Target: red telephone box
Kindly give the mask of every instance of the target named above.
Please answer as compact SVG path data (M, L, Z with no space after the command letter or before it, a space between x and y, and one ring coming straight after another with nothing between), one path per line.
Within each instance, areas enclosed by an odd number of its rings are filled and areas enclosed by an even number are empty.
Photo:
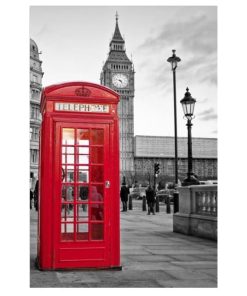
M42 121L40 135L40 159L39 184L40 188L38 220L38 267L43 270L77 268L120 268L120 248L119 185L119 134L117 108L119 100L119 95L110 89L96 84L85 82L71 82L45 87L42 92L41 105Z

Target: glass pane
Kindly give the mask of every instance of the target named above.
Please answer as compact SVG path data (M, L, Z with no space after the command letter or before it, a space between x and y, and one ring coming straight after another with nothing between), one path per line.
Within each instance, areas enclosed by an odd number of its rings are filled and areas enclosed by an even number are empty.
M90 181L95 182L103 182L104 178L104 175L103 166L92 166L91 169L91 176L92 180Z
M68 128L63 128L62 131L62 144L65 145L74 145L74 129Z
M66 167L64 166L62 166L62 170L61 175L62 182L66 182L65 180L66 172L65 174Z
M104 191L103 192L104 188L103 185L94 185L90 187L91 190L90 191L91 201L98 201L102 202L103 201Z
M89 164L89 156L87 155L79 155L79 160L78 158L79 162L77 163L82 164Z
M104 225L100 223L101 224L93 224L92 222L91 227L91 239L94 240L103 240L104 238Z
M88 167L86 166L79 166L78 169L78 182L83 182L88 183L89 181L89 174Z
M88 186L78 186L78 200L81 201L79 200L83 201L87 201L88 199Z
M104 220L104 205L102 204L91 204L90 219L91 220L96 221L100 221Z
M103 152L103 147L92 147L91 150L91 162L94 163L102 164L103 162L104 157Z
M62 164L74 164L74 155L63 154L62 157Z
M79 149L79 154L87 154L88 156L89 152L89 147L78 147Z
M72 222L74 221L74 217L73 204L62 204L61 209L61 221L64 222Z
M194 110L195 104L193 104L195 103L191 104L191 115L195 114L194 113Z
M66 182L74 182L74 168L73 166L69 166L67 167L66 176Z
M74 238L74 224L70 223L62 223L61 226L61 240L65 241L69 240L73 240Z
M88 147L89 143L89 130L87 129L78 129L77 132L77 144L80 145L87 145Z
M88 222L88 205L86 204L79 204L76 206L77 210L77 222Z
M68 185L62 185L62 201L73 201L74 197L74 186Z
M77 228L76 231L76 239L79 240L88 240L89 236L88 229L88 223L79 223L81 224L77 224L76 227Z
M92 129L91 132L91 136L92 144L95 145L102 145L104 142L104 131L101 129Z
M65 182L74 182L74 166L62 166L62 181Z
M66 147L62 147L62 153L65 154L74 154L74 147L68 147L64 146Z

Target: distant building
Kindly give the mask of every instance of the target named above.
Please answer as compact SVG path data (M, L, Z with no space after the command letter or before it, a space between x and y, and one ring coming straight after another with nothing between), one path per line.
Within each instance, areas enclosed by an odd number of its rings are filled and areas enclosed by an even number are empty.
M108 57L102 69L100 79L101 84L110 88L117 92L120 96L120 101L118 107L119 120L120 140L120 180L122 181L124 176L129 181L134 174L134 146L133 142L134 138L134 92L135 88L134 83L134 75L135 73L133 64L126 54L125 42L120 32L118 24L118 15L116 15L116 24L114 33L109 45L109 52Z
M135 136L134 141L134 153L135 179L139 182L153 182L154 172L154 163L157 162L160 164L160 173L157 182L162 181L166 182L169 181L173 182L175 174L174 169L174 137L148 136ZM198 176L199 180L217 179L217 138L193 138L192 141L193 165L193 172ZM188 153L187 148L187 138L179 137L178 140L178 177L181 181L186 177L188 165L187 162Z
M38 172L39 150L39 131L41 122L40 105L40 98L42 87L42 80L43 74L41 66L43 62L39 58L39 51L37 45L34 40L30 39L30 177L32 181L31 185L33 190L35 182L38 177Z

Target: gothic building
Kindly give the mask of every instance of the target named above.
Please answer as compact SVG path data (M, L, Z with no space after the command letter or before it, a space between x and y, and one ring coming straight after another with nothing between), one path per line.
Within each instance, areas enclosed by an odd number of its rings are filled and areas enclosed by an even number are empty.
M125 42L120 32L118 22L118 16L116 13L116 21L115 30L109 45L109 52L108 57L103 67L100 78L100 83L118 92L120 96L120 102L118 107L118 111L120 122L120 161L121 181L125 178L128 183L134 176L134 104L134 67L132 61L127 57L125 46Z
M38 177L38 171L39 149L39 130L41 122L40 105L40 98L42 87L42 80L43 74L41 66L42 62L39 57L39 53L37 45L34 40L30 39L30 177L32 181L31 186L33 190L33 186L34 188L35 181Z

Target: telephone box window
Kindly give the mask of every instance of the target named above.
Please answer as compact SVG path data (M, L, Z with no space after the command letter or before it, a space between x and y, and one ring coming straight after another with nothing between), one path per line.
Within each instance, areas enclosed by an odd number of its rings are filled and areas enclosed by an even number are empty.
M65 182L74 182L74 166L69 165L65 166L67 165L63 165L62 168L62 181Z
M73 222L74 218L73 204L63 204L61 210L61 222L71 222L69 223Z
M78 200L84 202L82 201L87 201L88 199L88 186L78 186L78 190L77 197L78 195Z
M89 182L89 174L88 167L86 166L79 166L78 169L78 180L76 181L80 182L87 183Z
M62 223L61 226L61 240L64 241L70 241L74 239L74 224L72 223Z
M74 164L74 155L64 154L62 156L62 163L65 164Z
M89 230L88 223L78 223L77 226L76 236L76 240L88 240L89 238Z
M104 173L103 166L95 165L93 166L91 166L91 181L94 182L103 182L104 178Z
M91 150L91 163L96 164L103 164L104 159L103 148L104 147L92 147Z
M77 207L76 218L77 222L88 222L88 206L85 204L78 204Z
M80 145L84 145L88 146L89 144L89 130L87 129L78 129L77 132L77 144Z
M104 238L104 226L101 222L100 224L92 223L91 228L91 240L103 240Z
M87 155L79 155L79 164L89 164L89 156Z
M96 184L98 185L94 184L96 185L91 186L91 195L90 193L91 199L92 201L96 201L103 202L104 198L103 199L104 195L104 188L103 184Z
M74 199L74 186L70 185L63 185L62 188L62 202L64 202L73 201Z
M78 150L79 154L84 154L88 155L89 153L89 147L78 147L79 152Z
M92 129L91 131L91 135L92 145L103 145L104 141L104 133L102 129Z
M100 221L104 220L104 217L103 204L91 204L91 208L90 219L92 221Z
M74 147L64 146L66 147L62 147L62 153L65 154L74 154Z
M74 129L67 128L63 128L62 140L62 144L65 145L74 145Z

